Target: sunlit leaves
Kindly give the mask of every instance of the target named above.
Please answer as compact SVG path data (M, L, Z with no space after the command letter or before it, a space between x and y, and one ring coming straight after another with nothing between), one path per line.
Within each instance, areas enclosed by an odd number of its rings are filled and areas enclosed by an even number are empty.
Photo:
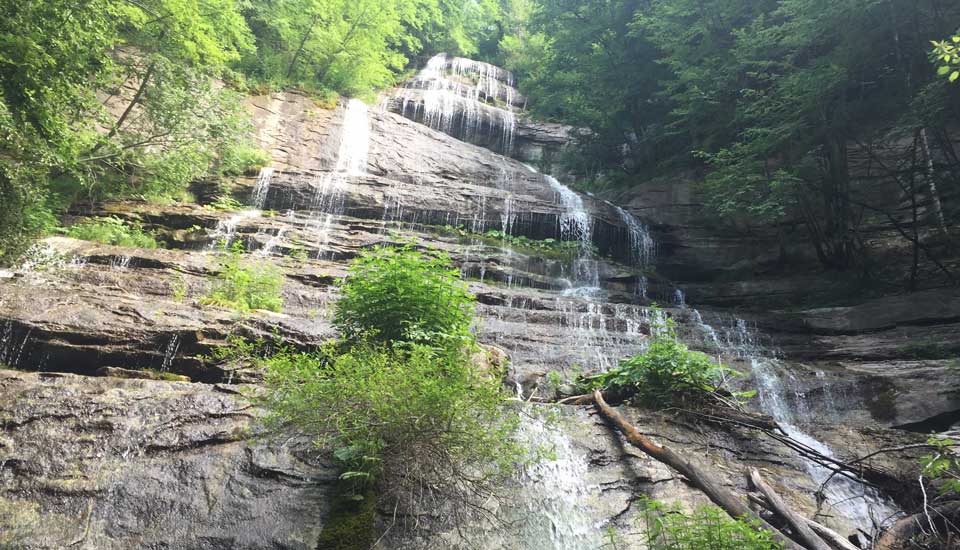
M931 54L938 66L937 74L941 76L946 76L949 82L956 82L960 76L960 36L952 36L949 41L945 40L941 41L931 41L934 47Z

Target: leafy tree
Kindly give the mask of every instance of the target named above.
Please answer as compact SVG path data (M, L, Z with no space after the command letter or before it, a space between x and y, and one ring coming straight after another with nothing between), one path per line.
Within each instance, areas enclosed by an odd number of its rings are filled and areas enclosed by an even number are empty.
M216 88L210 78L220 74L227 63L252 46L250 36L233 0L147 0L135 3L124 0L52 0L48 2L9 2L0 7L0 196L13 207L0 214L0 260L11 258L34 236L54 226L53 212L81 198L96 199L115 194L177 194L190 179L217 170L235 147L245 146L249 123L235 94Z

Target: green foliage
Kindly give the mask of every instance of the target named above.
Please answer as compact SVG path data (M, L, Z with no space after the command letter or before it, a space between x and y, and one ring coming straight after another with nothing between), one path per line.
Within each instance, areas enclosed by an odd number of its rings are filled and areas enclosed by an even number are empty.
M129 225L123 220L114 216L98 218L91 218L65 229L65 235L72 238L103 243L118 246L152 249L159 246L153 234L143 230L139 221Z
M255 310L281 311L283 304L281 292L284 279L282 272L274 265L261 261L255 262L245 261L243 254L243 244L238 241L225 252L211 292L200 300L200 304L205 304L231 308L243 312Z
M942 494L960 494L960 457L952 450L957 444L953 439L932 437L927 442L935 447L935 453L924 456L921 460L924 475L940 483L938 491Z
M591 388L611 389L633 396L650 405L663 407L681 403L700 403L709 398L718 400L727 405L737 405L743 400L754 396L756 392L732 392L722 389L730 376L740 376L739 372L719 363L715 363L705 354L691 350L678 339L671 320L667 320L664 326L653 328L654 337L646 352L620 362L619 367L583 380Z
M474 369L463 351L416 343L383 344L365 341L345 350L335 344L309 354L282 350L265 360L269 388L268 407L274 417L307 428L321 446L331 449L346 471L344 479L374 479L385 470L402 466L396 461L401 455L411 461L417 452L428 452L454 464L491 464L505 467L518 456L509 437L514 427L499 406L504 398L500 382Z
M224 149L218 159L220 173L227 175L240 175L254 172L268 165L271 160L270 154L259 148L250 145L246 143L238 143L230 147Z
M238 200L228 195L218 195L214 201L204 206L206 208L216 211L235 211L243 209L245 205Z
M750 520L730 518L723 510L714 506L699 507L693 514L683 513L678 506L671 507L655 501L647 501L644 519L646 524L645 541L649 550L779 550L783 548L782 543L776 541L770 531L757 529L757 525Z
M938 66L937 74L946 77L949 82L955 82L960 76L960 36L954 35L949 40L937 41L932 42L934 47L932 54L935 62Z
M636 0L535 0L519 26L508 29L500 44L505 63L516 72L532 113L590 128L573 154L567 153L569 168L593 181L629 185L682 168L707 174L703 192L714 215L748 224L801 220L807 227L807 237L823 264L838 269L862 267L866 259L857 231L864 218L876 214L860 204L876 186L876 174L865 177L850 160L884 139L889 144L892 130L908 135L921 126L940 136L958 122L960 95L945 84L960 73L955 37L934 44L932 56L944 78L934 79L923 44L928 36L946 36L960 16L960 4L865 0L659 0L648 2ZM938 162L937 172L956 171L956 160ZM933 144L951 158L953 146ZM919 178L922 166L912 168Z
M0 261L10 260L33 239L56 224L54 214L76 201L128 195L155 197L179 196L190 180L222 169L233 170L248 157L250 123L236 93L216 86L210 77L220 76L226 65L252 47L252 39L234 0L146 0L138 3L121 0L53 0L45 2L6 2L0 9L0 200L5 204L0 216ZM132 94L124 84L137 88Z
M237 67L255 82L264 83L268 89L295 84L323 96L333 92L354 96L372 96L374 91L394 84L406 69L411 57L423 51L475 54L499 14L497 3L491 0L475 2L452 2L444 0L291 0L282 2L251 4L245 15L256 38L256 49L243 57Z
M450 341L459 346L473 342L469 329L473 319L475 298L470 294L446 255L433 250L419 251L409 244L398 247L375 247L361 253L348 268L348 275L339 286L340 296L335 306L333 325L349 340L370 339L380 341Z

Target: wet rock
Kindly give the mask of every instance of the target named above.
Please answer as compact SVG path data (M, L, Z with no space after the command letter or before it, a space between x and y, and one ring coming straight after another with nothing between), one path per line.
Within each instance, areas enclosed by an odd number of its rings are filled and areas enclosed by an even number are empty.
M243 398L216 392L204 385L72 376L56 376L0 370L0 423L4 439L14 443L0 448L0 501L20 505L38 503L43 522L26 535L30 548L64 548L68 546L102 549L154 548L239 549L314 549L327 507L328 489L336 476L330 466L316 460L306 443L270 438L256 433L258 412Z

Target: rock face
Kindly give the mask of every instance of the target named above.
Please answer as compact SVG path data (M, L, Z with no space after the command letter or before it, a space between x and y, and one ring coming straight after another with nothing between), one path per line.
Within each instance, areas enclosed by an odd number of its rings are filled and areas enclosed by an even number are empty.
M257 411L238 395L239 388L199 384L86 377L73 375L0 371L0 416L4 431L0 440L2 492L0 499L10 505L40 504L40 518L29 532L29 547L56 549L70 547L96 549L162 548L230 549L313 549L330 499L327 488L336 478L336 471L316 459L307 444L257 438Z
M239 393L261 377L257 370L203 359L233 334L254 338L278 333L289 344L306 348L334 337L327 316L348 261L368 246L410 240L448 252L478 298L479 341L509 359L506 384L523 401L553 397L556 378L567 384L580 373L601 371L646 348L652 326L672 316L685 340L752 375L746 383L763 391L753 407L828 451L847 457L923 438L895 427L947 422L958 406L955 386L920 383L945 379L953 360L904 347L919 335L937 334L936 353L956 351L956 295L939 291L837 309L739 313L716 306L739 305L760 295L789 301L808 272L785 280L772 276L753 286L736 277L768 272L782 257L774 238L761 233L750 238L700 225L694 190L683 185L651 187L615 203L579 194L500 151L528 161L561 150L575 132L562 126L522 121L522 102L504 71L444 56L377 110L351 102L326 110L300 94L284 93L250 99L259 141L275 160L269 169L233 182L231 193L252 208L232 213L195 205L105 204L83 215L113 215L140 222L164 239L166 250L127 249L61 238L48 238L25 265L0 275L0 363L20 370L0 370L0 504L13 503L44 516L44 526L27 533L28 547L133 548L315 548L330 514L335 471L318 452L291 435L258 437L261 413ZM495 505L517 528L471 525L476 540L463 540L457 531L430 527L411 533L391 531L380 548L596 548L613 536L623 548L642 548L641 495L677 501L689 509L705 498L660 464L628 448L586 407L564 407L557 422L546 422L547 407L527 402L519 436L532 447L553 449L557 457L520 471ZM743 491L747 466L759 466L796 508L813 517L822 471L788 447L754 430L627 407L623 411L643 432L715 472L720 483ZM201 304L223 262L215 245L239 240L255 259L283 269L283 312L238 313ZM847 534L863 526L864 502L890 507L909 504L910 491L895 484L915 474L916 456L882 455L870 462L897 503L855 484L843 486L857 507L831 509L824 521ZM198 197L223 191L198 182ZM186 375L192 382L166 382L171 374ZM383 529L390 525L390 510L380 510Z

